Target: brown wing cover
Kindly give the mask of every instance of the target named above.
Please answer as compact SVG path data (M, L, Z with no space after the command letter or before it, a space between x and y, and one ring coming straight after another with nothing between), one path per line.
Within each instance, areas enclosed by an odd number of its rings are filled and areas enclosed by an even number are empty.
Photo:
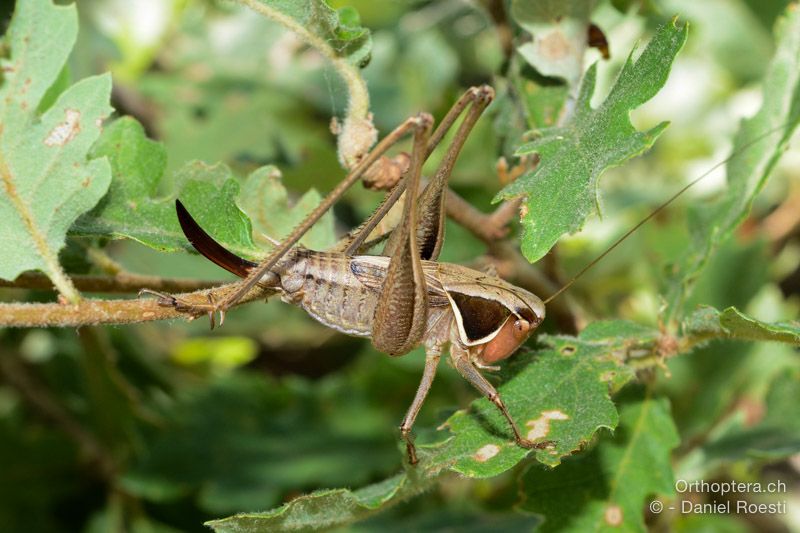
M388 260L383 264L379 264L374 261L364 260L357 257L350 261L350 267L351 271L362 284L368 289L377 293L381 291L385 283L386 268L388 264ZM426 285L428 293L428 304L432 307L444 307L450 305L449 301L442 289L435 276L438 264L423 262L423 270L425 274Z
M225 248L204 231L192 217L180 201L176 199L176 211L181 228L188 240L198 252L219 266L240 277L246 277L251 268L257 267L257 263L249 261L236 255Z

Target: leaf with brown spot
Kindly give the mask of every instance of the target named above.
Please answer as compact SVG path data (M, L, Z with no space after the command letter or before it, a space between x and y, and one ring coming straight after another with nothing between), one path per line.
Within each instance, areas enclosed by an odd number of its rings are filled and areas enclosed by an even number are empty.
M524 435L529 432L544 434L544 427L536 422L545 416L548 425L546 437L538 441L552 441L552 446L538 450L528 450L515 445L508 425L494 404L485 399L476 400L469 409L457 411L444 425L454 436L430 450L432 463L439 468L446 468L471 477L491 477L508 470L529 455L549 466L557 466L564 457L580 449L601 427L614 428L617 422L617 412L609 396L609 385L601 380L599 376L614 370L621 371L621 365L611 354L617 349L615 340L607 342L588 342L579 337L547 337L548 347L537 352L517 354L500 373L512 377L497 388L510 412L520 426ZM475 452L489 444L497 446L500 451L489 461L480 461ZM573 347L571 355L563 355L562 350L565 345ZM420 445L417 452L424 455L428 450L428 446Z
M89 159L89 149L101 133L98 124L113 111L110 105L111 77L107 75L86 78L66 89L49 107L41 105L49 89L58 79L77 36L78 24L76 6L55 6L48 0L27 0L18 4L2 46L11 52L2 61L4 77L0 92L0 177L4 189L0 199L0 249L14 252L0 254L0 278L13 279L26 270L41 270L49 276L64 298L73 302L80 297L58 263L58 252L64 246L67 230L79 216L93 207L106 192L110 181L110 168L106 159Z
M583 76L572 115L563 125L543 129L536 139L519 147L516 155L525 156L538 155L540 162L536 167L505 187L495 198L495 202L505 199L525 198L521 221L523 229L521 241L522 252L529 261L533 262L543 257L563 234L579 231L587 217L600 206L598 181L603 172L647 151L668 124L661 123L645 131L638 130L630 121L630 112L654 97L666 82L673 61L687 38L688 26L675 20L660 27L643 51L637 55L632 51L604 101L596 107L591 106L597 75L597 65L592 65ZM580 36L585 47L586 26Z
M485 462L491 459L497 455L500 451L500 447L494 444L488 444L481 447L473 456L476 461L481 462Z
M619 415L609 396L611 385L600 378L612 370L618 373L617 386L633 375L614 354L633 339L624 334L636 331L637 338L644 328L634 328L629 322L606 322L600 329L587 328L579 337L539 337L546 345L538 350L517 355L501 373L502 383L498 388L511 414L520 425L543 416L551 419L547 439L552 441L552 448L537 450L524 449L515 444L506 422L498 412L496 406L485 399L476 399L468 409L457 411L439 429L439 438L433 444L416 443L420 463L396 476L355 491L341 489L315 492L298 498L278 508L263 512L242 514L207 523L217 531L286 531L306 527L329 527L346 525L427 489L445 473L453 471L472 478L487 478L506 472L528 457L552 467L590 441L600 428L616 428ZM560 352L566 344L574 347L573 354L566 356ZM567 461L554 471L569 467Z
M643 511L646 502L658 495L669 495L673 493L673 473L670 460L671 450L679 444L679 437L671 416L669 402L664 398L654 398L640 389L624 392L618 404L620 421L613 435L607 433L602 436L597 447L587 454L566 460L556 469L544 469L533 464L522 477L520 483L523 500L519 506L523 509L546 517L541 531L645 531Z
M570 418L566 414L558 410L548 410L542 412L542 415L537 419L526 421L525 426L529 429L526 435L526 438L532 441L537 441L543 439L550 434L551 421L558 420L567 420ZM602 382L607 380L601 378Z

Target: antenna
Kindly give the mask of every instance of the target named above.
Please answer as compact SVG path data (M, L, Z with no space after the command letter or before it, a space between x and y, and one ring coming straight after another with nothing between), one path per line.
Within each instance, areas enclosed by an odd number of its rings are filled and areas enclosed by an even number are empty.
M545 305L560 295L570 287L590 269L604 258L620 244L647 222L659 213L689 189L717 169L726 164L743 153L755 144L769 136L781 130L789 124L788 121L759 135L746 143L738 150L714 165L702 174L683 187L677 192L636 224L598 256L583 268L564 285L549 297L543 301Z

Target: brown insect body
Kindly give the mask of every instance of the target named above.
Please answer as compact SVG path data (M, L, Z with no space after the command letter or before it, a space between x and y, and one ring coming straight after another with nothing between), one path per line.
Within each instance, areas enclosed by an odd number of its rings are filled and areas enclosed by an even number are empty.
M410 118L384 138L345 178L261 263L254 263L236 256L216 242L195 222L180 202L176 202L178 217L186 237L198 251L213 262L245 279L223 301L191 305L179 298L149 291L159 297L163 305L173 306L196 317L208 313L213 328L215 312L223 313L257 285L276 290L285 302L299 306L318 321L342 333L370 338L378 350L397 357L422 344L426 353L425 368L417 392L400 427L411 464L418 462L410 430L431 386L441 354L447 345L454 368L500 410L512 430L516 443L525 448L544 447L550 443L531 441L523 436L494 386L481 374L480 369L496 369L493 364L511 356L544 320L546 303L558 296L630 235L708 173L692 181L629 230L544 302L534 295L499 278L458 265L436 262L443 243L446 185L455 162L473 125L494 96L489 86L470 88L445 116L436 130L431 134L432 117L423 113ZM415 133L410 162L398 183L370 218L329 252L311 251L296 244L345 191L375 165L389 147L409 132ZM427 186L418 194L423 163L461 115L465 115L452 142ZM402 218L394 229L371 240L373 231L378 229L390 209L405 194ZM362 255L363 251L384 240L383 255ZM781 129L775 128L750 141L750 145Z
M422 260L428 306L425 331L420 342L429 351L441 352L447 343L451 343L451 350L466 354L479 366L486 366L481 359L484 347L493 348L491 362L496 362L510 355L528 337L516 335L509 326L522 319L529 323L531 332L545 317L545 306L538 297L497 277L459 265ZM385 282L390 257L362 255L349 257L342 253L321 252L297 247L289 251L261 281L261 285L276 288L284 302L300 307L320 323L345 334L371 338L378 296ZM178 201L177 209L182 228L196 249L207 258L240 277L245 277L255 264L236 256L211 239ZM405 353L389 353L397 357Z
M500 279L465 267L428 261L421 261L427 295L426 327L420 343L425 345L426 350L440 352L449 341L455 350L475 352L474 360L479 354L478 348L491 341L502 331L497 327L504 324L514 313L520 316L526 316L537 325L544 317L544 306L539 298ZM283 301L299 306L320 323L346 334L371 338L378 296L384 284L390 258L382 256L358 256L348 257L342 254L296 249L275 273L280 279L279 287ZM389 353L397 357L404 353Z
M443 243L446 184L467 136L495 93L489 86L471 88L452 108L433 133L431 116L423 113L411 118L382 140L301 224L258 264L242 259L218 244L197 224L179 201L175 204L182 229L193 246L207 258L245 280L221 302L188 305L173 296L161 295L163 304L176 306L194 315L222 313L256 285L276 290L284 301L299 306L324 325L350 335L369 337L377 350L398 357L421 345L425 348L426 358L424 373L414 399L399 429L406 443L410 464L418 461L410 430L431 386L441 354L447 346L453 367L497 407L511 426L516 443L527 448L547 446L524 438L494 386L480 373L480 369L496 369L492 364L511 356L545 318L544 304L538 297L499 278L458 265L436 262ZM296 243L335 201L370 168L387 148L408 132L413 132L413 146L409 164L401 180L367 221L329 252L309 251ZM422 191L420 185L423 163L461 115L465 115L436 172ZM404 196L401 221L391 232L378 237L378 241L386 239L382 255L361 255L376 242L367 240L389 211Z

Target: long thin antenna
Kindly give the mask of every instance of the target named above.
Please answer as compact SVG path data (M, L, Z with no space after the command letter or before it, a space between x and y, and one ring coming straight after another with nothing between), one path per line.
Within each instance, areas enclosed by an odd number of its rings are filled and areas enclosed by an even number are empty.
M676 199L693 186L717 169L743 153L749 148L758 142L782 129L790 123L786 122L761 134L745 144L738 150L719 162L695 179L683 187L671 197L659 206L620 237L596 258L589 263L565 284L553 294L542 302L547 304L565 291L570 287L591 268L605 257L620 244L643 225L672 203Z

